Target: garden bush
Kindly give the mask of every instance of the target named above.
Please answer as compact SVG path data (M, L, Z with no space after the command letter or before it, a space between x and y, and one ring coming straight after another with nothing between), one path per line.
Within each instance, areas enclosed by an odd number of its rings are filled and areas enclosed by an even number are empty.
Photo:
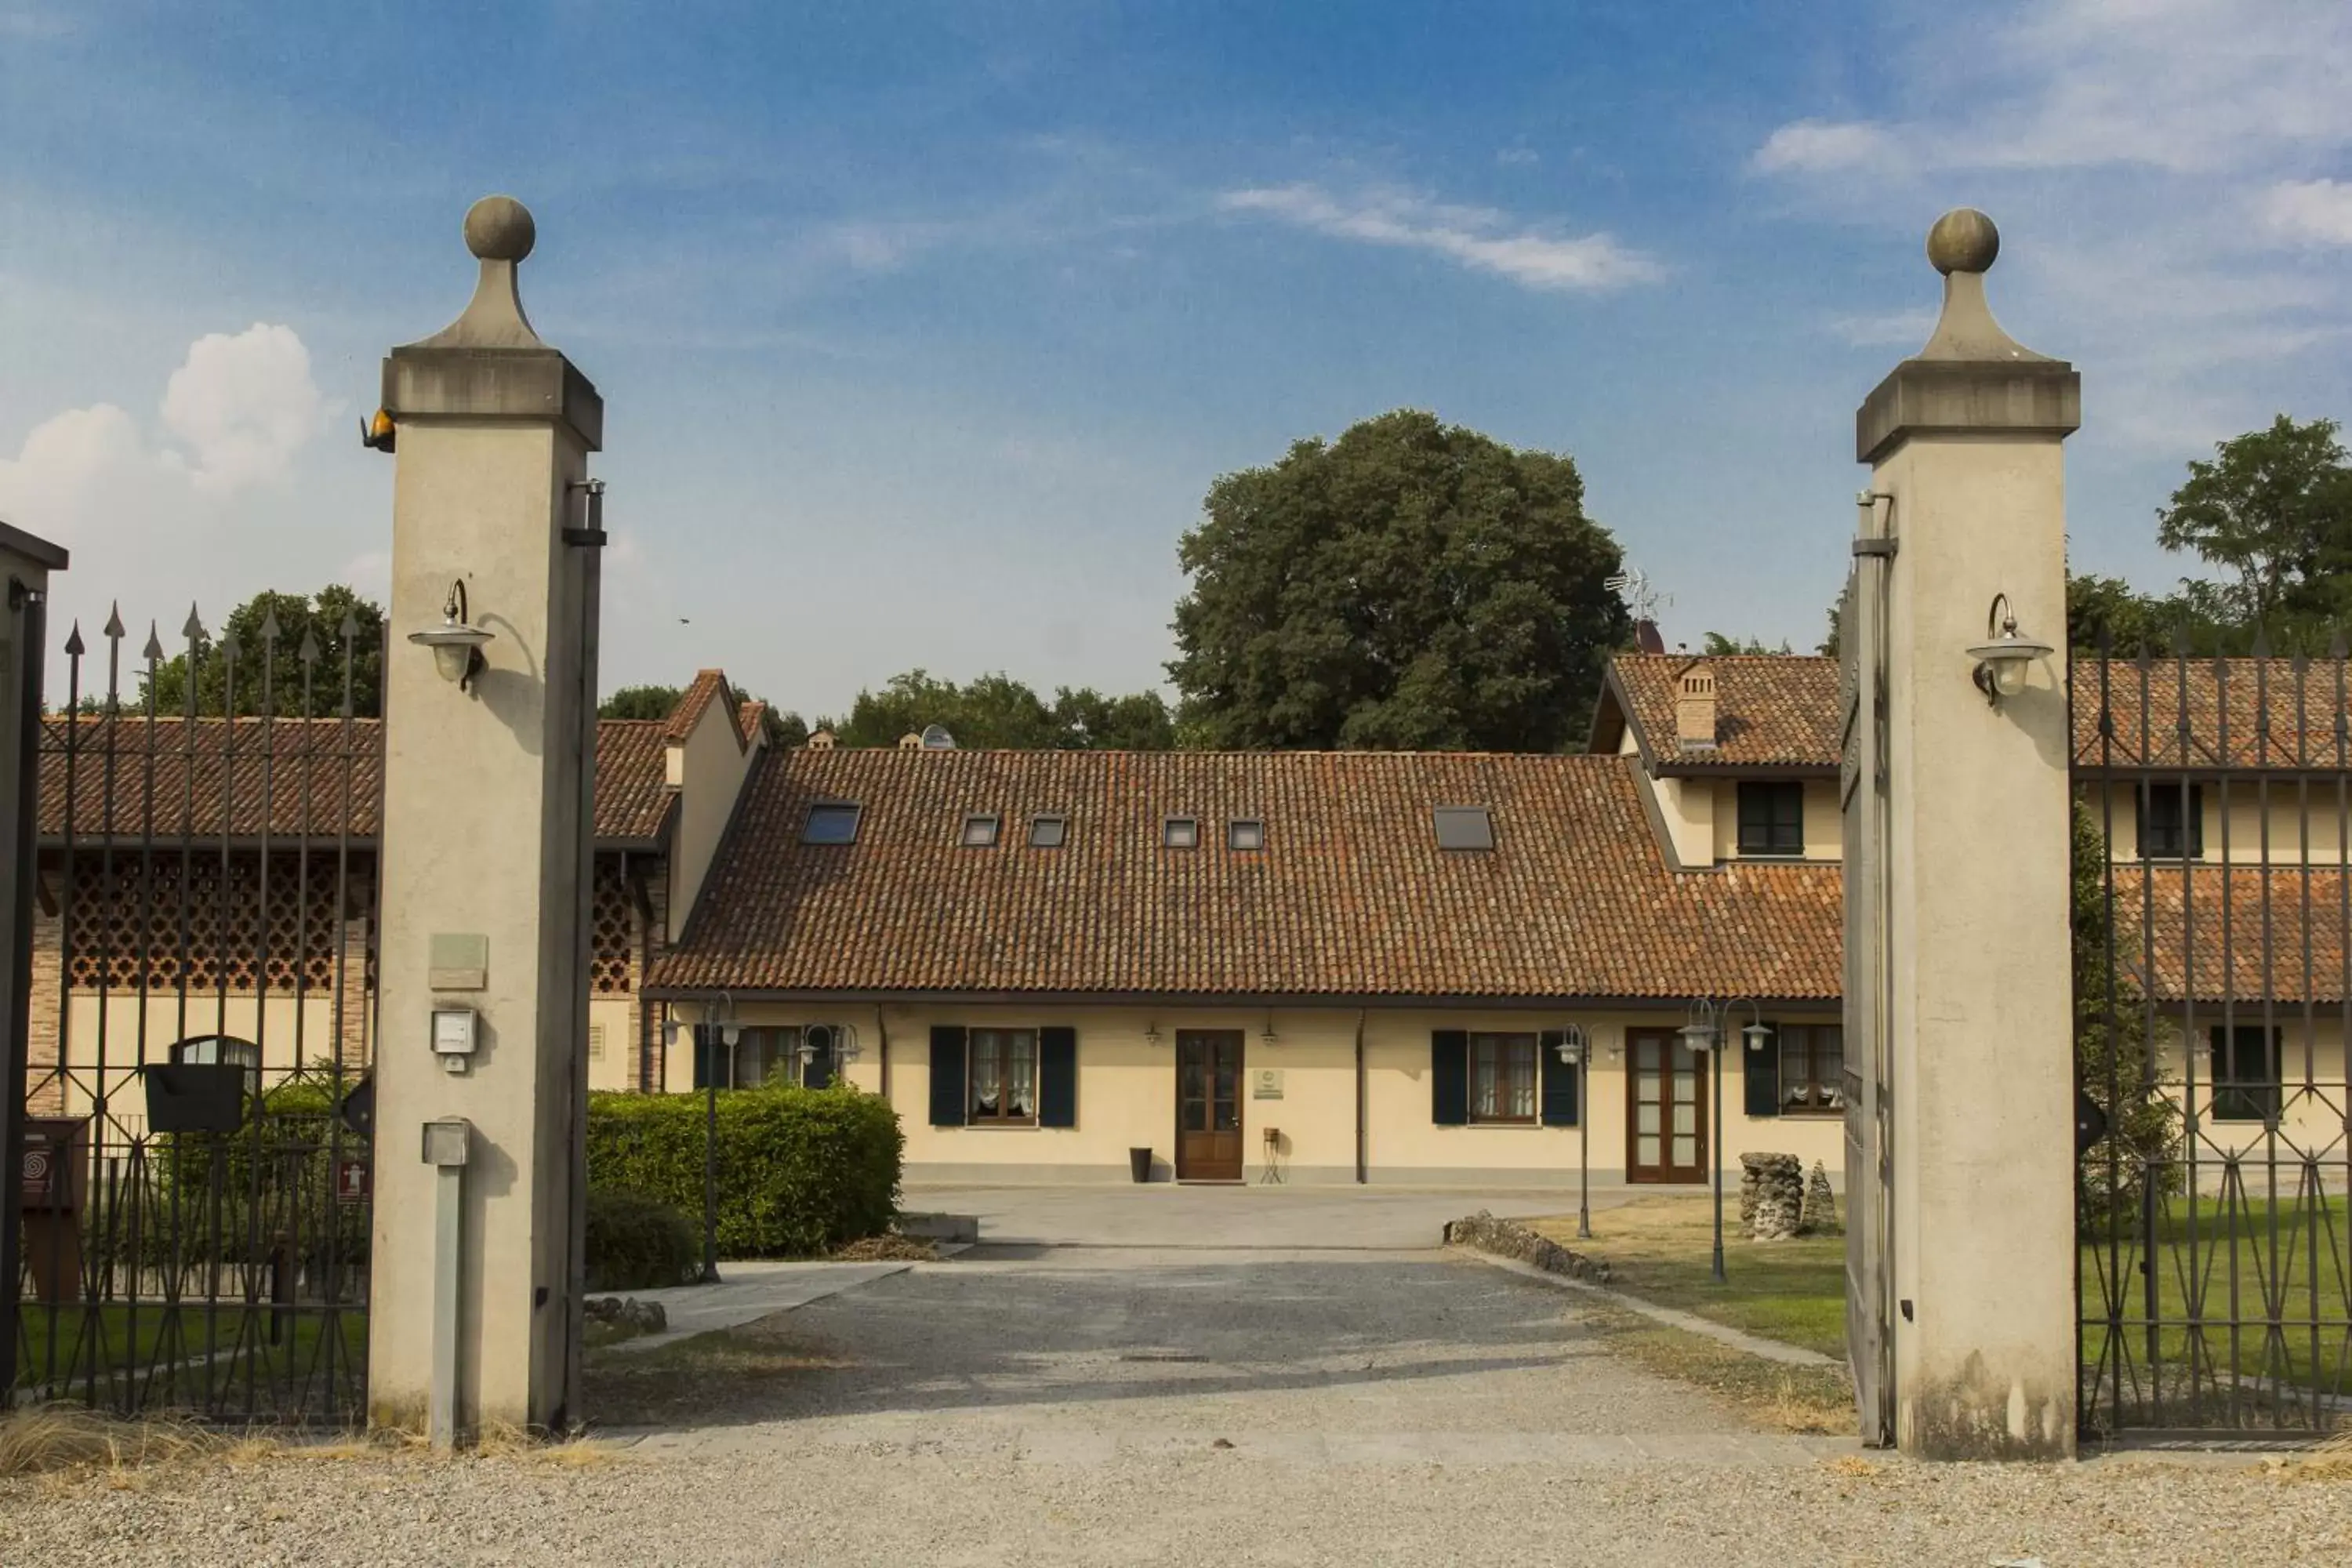
M895 1111L882 1099L845 1087L814 1089L766 1087L719 1091L717 1097L718 1246L730 1258L809 1256L887 1229L897 1212L904 1140ZM590 1185L632 1193L698 1218L704 1204L706 1096L601 1093L590 1096L587 1155Z
M697 1226L679 1209L632 1191L591 1185L586 1197L585 1281L591 1293L661 1288L692 1282L700 1274L701 1245Z

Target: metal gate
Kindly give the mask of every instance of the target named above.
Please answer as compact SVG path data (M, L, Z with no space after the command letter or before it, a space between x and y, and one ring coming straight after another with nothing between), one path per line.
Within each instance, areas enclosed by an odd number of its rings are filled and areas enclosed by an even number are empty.
M1847 1195L1847 1339L1862 1438L1870 1447L1890 1446L1895 1439L1891 1256L1892 1172L1890 1040L1885 879L1888 871L1886 658L1887 567L1895 540L1882 529L1874 498L1864 495L1854 559L1840 615L1844 964L1844 1163Z
M2347 1236L2352 1140L2345 1053L2352 1019L2352 743L2347 739L2347 660L2341 643L2322 658L2193 654L2185 637L2168 653L2078 655L2071 672L2077 818L2074 871L2081 1418L2086 1434L2342 1430L2347 1426L2347 1361L2352 1359L2352 1236Z
M23 872L36 876L30 1018L20 1049L21 1144L5 1152L21 1173L21 1264L0 1298L0 1382L18 1401L62 1399L123 1413L173 1410L217 1419L352 1422L364 1418L376 869L382 772L380 723L370 715L383 634L372 616L284 626L269 610L215 637L192 611L172 659L153 628L128 659L119 613L89 649L78 626L61 645L64 710L43 714L38 742L37 851Z

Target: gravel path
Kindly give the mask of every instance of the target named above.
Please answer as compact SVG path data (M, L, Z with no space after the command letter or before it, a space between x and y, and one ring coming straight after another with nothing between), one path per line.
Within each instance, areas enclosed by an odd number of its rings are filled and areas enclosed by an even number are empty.
M1580 1324L1579 1300L1475 1263L1435 1255L1181 1254L1066 1249L1014 1258L982 1251L881 1280L730 1335L731 1360L671 1369L692 1421L602 1455L460 1459L293 1457L180 1466L128 1479L0 1485L0 1563L1281 1563L1972 1564L2037 1556L2047 1565L2340 1562L2352 1546L2352 1485L2288 1480L2237 1467L2108 1462L2062 1468L1910 1466L1820 1441L1752 1435L1700 1394L1612 1360Z

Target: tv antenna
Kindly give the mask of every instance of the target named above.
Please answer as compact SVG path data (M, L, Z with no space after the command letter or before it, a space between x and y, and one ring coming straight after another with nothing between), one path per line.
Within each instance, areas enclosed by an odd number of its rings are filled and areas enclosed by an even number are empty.
M1657 593L1643 570L1629 565L1626 569L1604 579L1604 586L1621 596L1633 619L1655 623L1659 608L1673 604L1672 596Z

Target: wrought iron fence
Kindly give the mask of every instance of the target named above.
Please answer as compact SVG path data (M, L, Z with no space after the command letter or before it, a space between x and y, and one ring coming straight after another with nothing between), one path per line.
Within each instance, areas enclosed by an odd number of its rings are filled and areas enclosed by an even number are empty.
M93 654L77 626L63 646L66 705L40 723L37 878L30 1037L25 1045L23 1147L22 1268L0 1304L0 1365L16 1399L66 1399L125 1413L171 1409L218 1419L350 1422L364 1416L370 1220L370 1067L373 1058L376 849L381 812L382 735L359 677L381 652L354 618L289 639L272 611L247 633L211 637L192 611L173 659L153 628L127 672L123 623L111 615Z
M2183 640L2167 653L2077 655L2073 667L2074 773L2079 803L2074 863L2080 1414L2086 1434L2239 1431L2327 1432L2352 1427L2352 1234L2347 1235L2352 1134L2345 1053L2352 1016L2352 735L2347 734L2347 663L2341 642L2325 657L2206 657Z

